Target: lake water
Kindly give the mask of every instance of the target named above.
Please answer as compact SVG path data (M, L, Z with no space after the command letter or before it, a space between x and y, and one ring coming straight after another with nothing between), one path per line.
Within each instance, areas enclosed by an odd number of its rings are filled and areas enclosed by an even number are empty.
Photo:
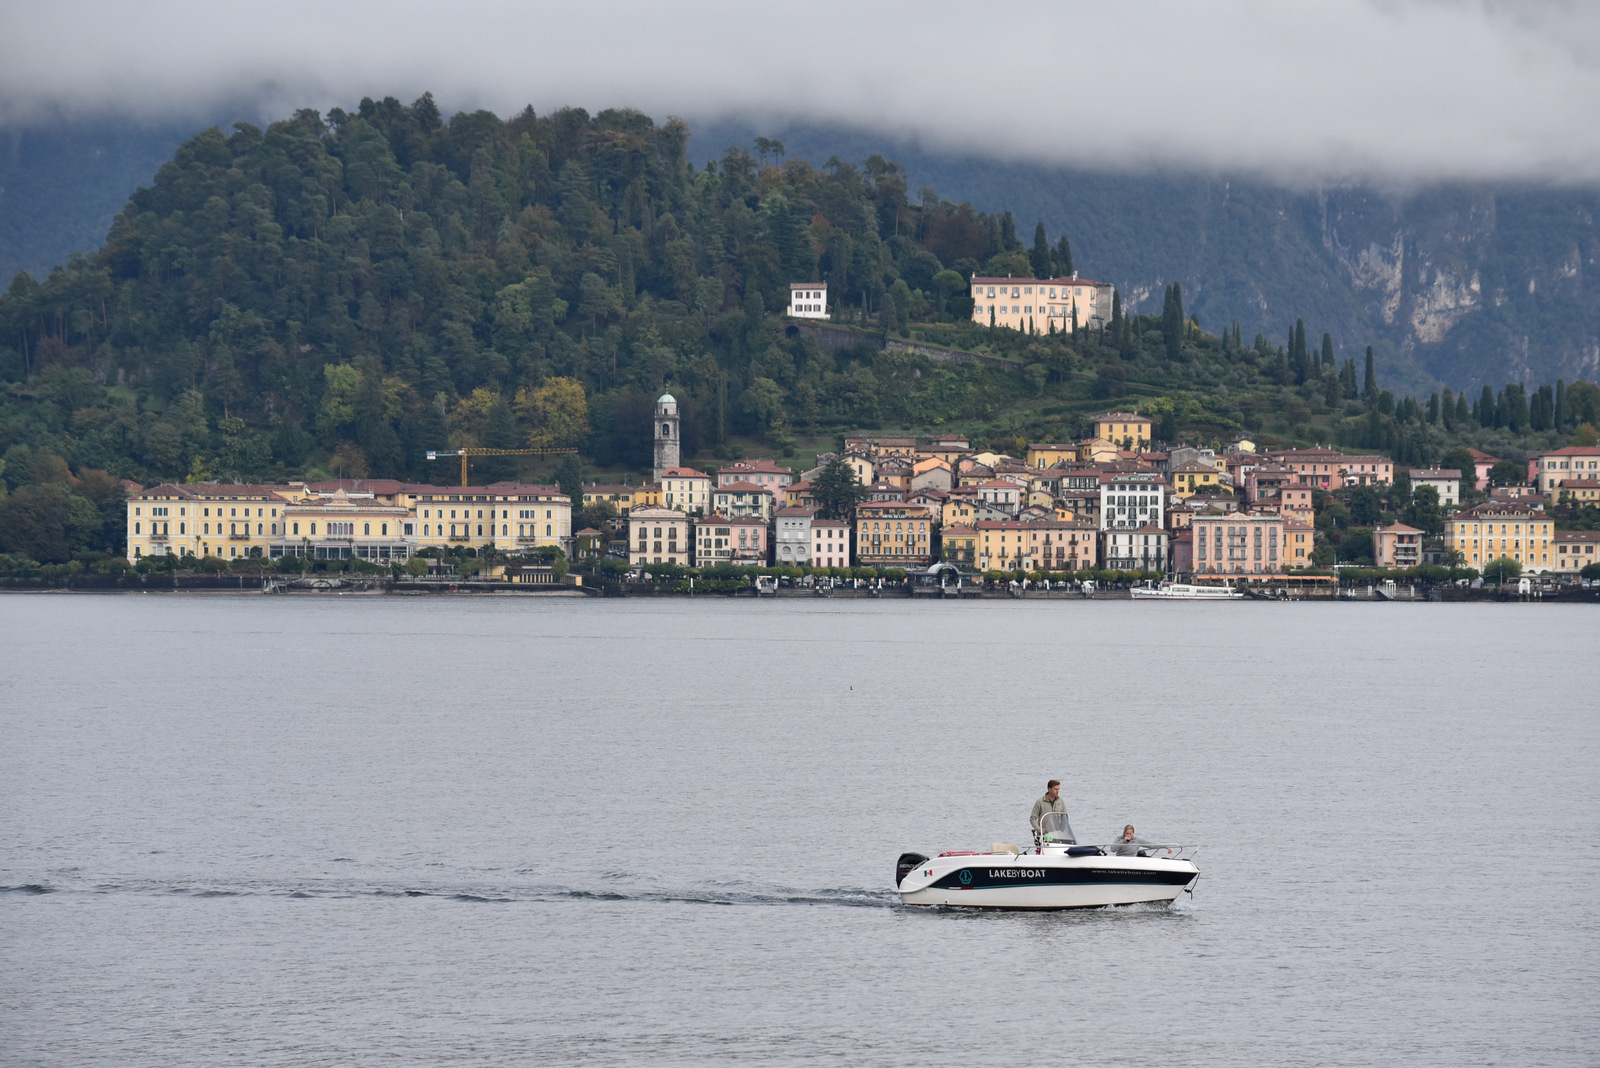
M1529 605L637 600L49 595L0 597L0 1060L9 1065L838 1064L1589 1065L1600 1063L1600 615L1582 606ZM1029 806L1059 776L1080 838L1104 842L1129 821L1147 838L1203 843L1197 892L1171 909L1021 915L907 909L890 890L896 855L1025 841Z

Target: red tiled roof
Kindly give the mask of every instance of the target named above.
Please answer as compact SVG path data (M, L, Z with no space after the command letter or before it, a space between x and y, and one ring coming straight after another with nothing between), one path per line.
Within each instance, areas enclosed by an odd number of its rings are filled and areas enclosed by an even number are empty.
M792 469L779 466L773 461L766 459L737 461L719 469L719 475L732 472L747 473L793 474Z
M342 489L348 493L372 493L380 495L392 495L402 491L404 483L393 479L335 479L306 484L306 489L313 492L332 492Z
M973 275L969 285L1010 285L1078 286L1097 286L1108 284L1082 278L1064 277L1042 279L1027 277L994 277Z

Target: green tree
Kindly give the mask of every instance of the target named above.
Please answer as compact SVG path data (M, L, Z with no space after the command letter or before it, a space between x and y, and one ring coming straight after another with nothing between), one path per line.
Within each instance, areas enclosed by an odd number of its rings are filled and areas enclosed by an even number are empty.
M967 288L967 281L956 271L945 269L934 275L932 282L937 300L936 310L940 316L946 315L947 304L951 298L959 294Z
M1526 480L1526 472L1523 466L1508 460L1501 460L1492 466L1489 473L1489 485L1494 486L1503 486L1518 483Z
M1352 488L1347 494L1347 504L1352 526L1372 527L1380 521L1382 513L1382 501L1379 491L1375 486L1364 485Z
M1168 360L1176 360L1180 358L1184 326L1183 303L1180 283L1175 282L1165 290L1162 324L1162 332Z
M1064 235L1059 238L1054 253L1054 267L1058 275L1062 277L1072 277L1075 273L1075 269L1070 244L1067 237Z
M1415 487L1411 496L1411 501L1406 510L1404 521L1431 536L1441 535L1444 531L1444 514L1439 502L1439 496L1436 488L1429 485Z
M1520 577L1523 569L1522 564L1509 556L1501 556L1485 565L1483 572L1483 577L1503 586L1505 582L1511 581Z
M22 487L0 501L0 552L21 555L43 564L65 563L69 558L69 522L83 523L83 517L72 513L72 499L62 486L52 483Z
M1052 277L1053 256L1046 234L1044 225L1042 221L1036 224L1033 246L1029 255L1034 278L1041 279Z
M835 457L826 463L812 480L812 495L817 504L819 517L847 521L852 521L856 506L867 498L867 489L859 483L853 468L840 457Z
M573 504L581 509L583 497L582 488L582 472L581 465L576 455L569 454L564 456L557 468L554 476L556 483Z

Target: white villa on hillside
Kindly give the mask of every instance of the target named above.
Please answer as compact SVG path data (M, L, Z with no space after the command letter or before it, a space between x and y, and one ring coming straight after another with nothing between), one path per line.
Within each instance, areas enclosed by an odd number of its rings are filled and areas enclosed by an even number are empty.
M827 308L827 284L822 282L791 283L791 301L786 314L791 317L814 319L829 319Z

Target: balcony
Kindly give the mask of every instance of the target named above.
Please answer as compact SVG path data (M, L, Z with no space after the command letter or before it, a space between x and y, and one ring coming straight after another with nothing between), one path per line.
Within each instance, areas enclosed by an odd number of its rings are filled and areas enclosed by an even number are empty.
M447 536L447 540L455 542L466 542L470 540L470 535L464 534L452 534Z
M229 540L247 540L252 536L247 532L243 534L231 534L227 535Z

